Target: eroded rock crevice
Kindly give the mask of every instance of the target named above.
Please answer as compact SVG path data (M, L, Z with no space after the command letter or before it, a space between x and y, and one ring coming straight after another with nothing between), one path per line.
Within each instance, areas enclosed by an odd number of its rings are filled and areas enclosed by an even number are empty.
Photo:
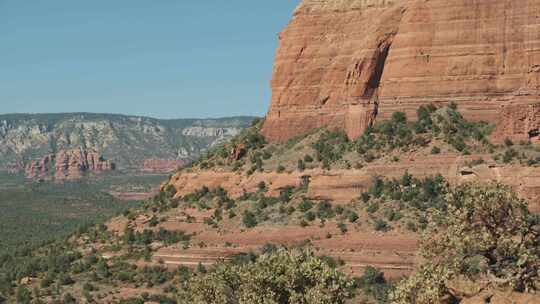
M391 46L391 41L383 41L377 49L374 57L375 67L372 71L371 75L366 85L365 91L363 97L369 99L376 95L380 86L385 66L389 53Z
M355 139L362 135L365 130L375 122L379 111L379 90L392 44L392 41L395 35L391 35L379 43L373 54L372 63L367 67L365 72L368 76L367 81L363 82L359 79L356 79L360 86L361 96L353 98L352 102L348 106L345 116L344 122L347 135L350 139ZM356 66L365 67L364 63ZM361 71L358 75L362 75Z

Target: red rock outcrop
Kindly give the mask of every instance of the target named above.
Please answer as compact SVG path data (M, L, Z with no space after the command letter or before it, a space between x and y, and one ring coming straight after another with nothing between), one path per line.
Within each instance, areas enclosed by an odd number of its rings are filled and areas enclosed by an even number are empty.
M503 106L500 112L497 127L493 135L493 139L498 142L502 142L506 137L521 141L536 141L540 140L540 103L524 105L511 105Z
M231 151L229 158L233 160L239 160L246 155L247 151L247 149L245 145L244 144L240 144L240 145L235 146Z
M325 125L344 128L351 137L356 137L374 118L386 118L396 111L405 111L411 119L420 105L429 103L440 104L455 102L466 118L498 123L501 107L537 103L540 92L540 0L513 1L509 0L347 0L304 0L297 9L291 22L280 35L280 43L276 56L272 82L272 99L263 132L270 141L285 140L307 130ZM498 136L520 136L521 130Z
M96 173L114 170L114 164L110 161L102 159L104 158L95 151L88 151L81 149L75 149L71 150L61 150L55 154L49 154L38 160L31 161L25 168L26 177L30 179L41 178L52 178L53 175L56 180L72 180L82 178L85 173L90 172Z
M112 162L105 160L95 151L88 151L81 149L74 149L72 150L61 150L56 154L55 165L55 179L60 180L66 179L68 180L81 178L85 172L92 172L96 173L114 170Z
M172 172L185 165L185 161L176 159L177 160L171 159L146 159L143 164L142 171L149 173L167 173Z
M38 160L32 160L25 168L25 174L27 178L32 179L43 178L47 177L49 171L53 168L53 164L55 156L54 154L49 154Z

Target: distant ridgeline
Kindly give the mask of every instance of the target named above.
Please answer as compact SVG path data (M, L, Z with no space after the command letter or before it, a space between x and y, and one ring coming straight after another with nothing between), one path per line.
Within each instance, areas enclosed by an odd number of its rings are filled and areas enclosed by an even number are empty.
M107 114L77 113L64 113L60 114L12 114L0 115L0 170L15 173L25 172L28 177L43 177L47 175L63 178L77 177L86 171L99 172L116 169L122 171L167 172L175 169L187 161L191 160L210 147L237 134L251 123L254 117L237 117L214 119L176 119L166 120L142 117Z

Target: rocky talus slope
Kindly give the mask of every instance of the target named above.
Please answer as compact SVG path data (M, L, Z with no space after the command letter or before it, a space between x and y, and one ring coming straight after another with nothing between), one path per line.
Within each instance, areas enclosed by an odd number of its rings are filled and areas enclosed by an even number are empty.
M65 155L66 151L94 151L115 164L118 170L165 172L176 170L178 166L197 157L203 151L235 135L242 129L250 124L253 118L249 117L242 117L219 119L192 119L162 120L150 118L107 114L69 113L65 114L16 114L0 115L0 170L7 170L11 172L23 171L29 167L38 170L28 175L39 174L39 167L46 167L45 163L51 162L50 158L55 154L57 163L66 157L73 159L70 155ZM69 171L70 166L66 165L68 169L59 171Z
M421 104L445 104L451 101L458 104L466 118L497 123L501 128L493 135L498 141L508 137L519 139L537 137L539 128L538 101L540 94L540 18L540 2L535 0L513 1L486 0L480 1L448 0L304 0L298 7L291 22L281 34L274 67L272 83L272 100L263 132L270 141L284 140L296 135L300 132L325 125L344 128L352 139L356 137L374 120L387 118L398 109L412 115Z

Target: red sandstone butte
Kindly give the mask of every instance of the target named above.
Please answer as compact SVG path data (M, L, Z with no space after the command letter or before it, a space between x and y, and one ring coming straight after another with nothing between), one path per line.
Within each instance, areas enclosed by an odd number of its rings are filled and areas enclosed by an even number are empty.
M72 150L61 150L56 154L55 171L55 177L57 180L68 179L68 180L81 178L85 172L94 172L96 173L114 170L114 165L109 161L103 159L96 151L88 151L81 149L74 149Z
M86 172L91 172L96 173L114 170L114 164L108 160L104 160L96 151L87 151L83 149L73 149L71 150L61 150L54 154L48 154L40 159L29 162L25 169L26 177L30 179L41 178L48 178L50 171L56 180L73 180L81 178Z
M431 103L437 104L456 103L466 118L514 126L510 128L500 128L495 138L521 138L536 134L539 125L534 111L540 98L540 0L507 1L489 0L304 0L295 11L293 19L280 35L273 73L271 106L263 129L264 135L271 141L281 141L313 128L324 126L343 128L351 138L357 137L373 120L388 118L394 111L405 111L411 119L420 105ZM514 123L514 119L520 119L524 122ZM534 108L524 111L522 106Z

